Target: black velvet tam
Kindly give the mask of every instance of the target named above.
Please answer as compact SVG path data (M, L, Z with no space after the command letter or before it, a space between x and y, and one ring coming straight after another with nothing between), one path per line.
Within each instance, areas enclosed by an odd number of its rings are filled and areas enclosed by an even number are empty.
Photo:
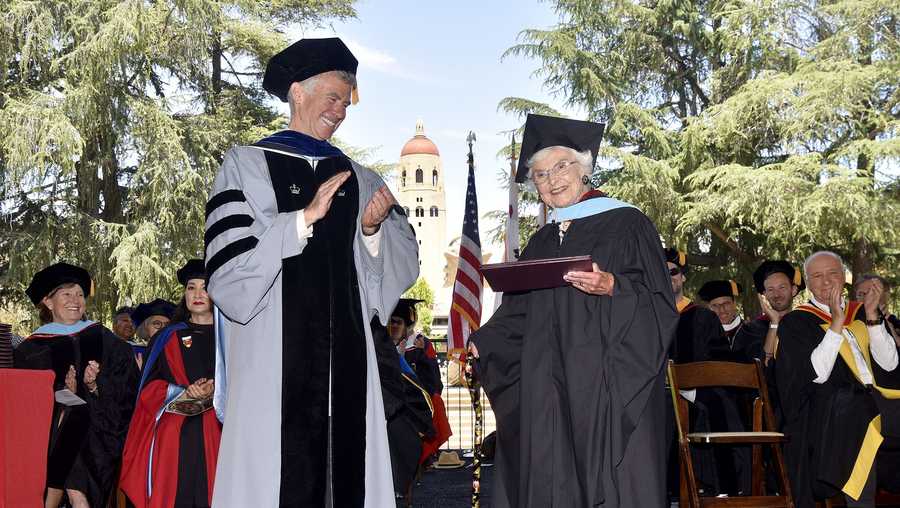
M191 259L181 268L177 272L177 279L181 285L186 286L188 281L192 279L201 279L206 280L207 278L204 261L199 259Z
M90 275L88 271L80 267L66 263L62 262L48 266L34 275L31 282L25 292L35 306L46 296L47 296L56 288L65 283L76 283L81 287L86 297L90 296L92 284Z
M676 265L681 269L682 273L687 273L689 269L687 262L686 253L673 248L667 248L664 250L667 262L670 262Z
M416 315L415 305L425 301L420 299L415 299L401 298L392 313L392 316L396 316L402 318L406 323L408 327L415 323L417 313Z
M698 292L698 296L707 303L713 299L724 296L735 298L740 295L743 289L741 285L732 280L715 280L705 283Z
M805 284L802 277L801 271L786 261L782 260L767 260L760 265L753 274L754 284L756 291L761 294L765 292L764 281L771 275L777 273L782 273L786 275L793 285L798 286L798 291L805 289Z
M345 71L355 75L358 67L358 61L340 38L307 39L301 39L272 57L267 65L263 81L263 86L266 91L280 98L282 102L287 102L288 91L292 83L304 80L319 74L331 71Z
M137 306L131 316L135 327L139 326L143 321L151 316L156 315L164 316L171 319L176 308L174 304L166 300L158 298L148 303L143 303Z
M533 114L529 114L526 121L522 144L516 175L516 182L523 183L528 176L529 172L527 165L528 160L537 152L545 148L556 146L568 147L580 152L590 149L592 156L596 159L604 130L604 124Z

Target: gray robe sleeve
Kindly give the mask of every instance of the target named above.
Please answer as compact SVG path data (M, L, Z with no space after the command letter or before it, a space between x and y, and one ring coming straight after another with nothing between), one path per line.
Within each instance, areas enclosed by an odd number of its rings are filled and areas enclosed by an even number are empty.
M402 293L414 283L419 274L418 255L418 246L414 232L406 217L393 209L380 227L381 237L377 256L372 256L364 246L361 219L366 206L371 198L384 183L380 176L365 167L353 163L359 183L359 220L355 245L355 254L361 289L364 294L364 308L369 322L376 314L385 326Z
M305 238L299 238L297 228L297 214L303 210L279 214L263 151L249 147L235 147L227 153L215 181L206 210L206 259L210 293L214 302L229 319L245 325L266 306L269 290L282 268L281 260L299 254L307 242Z

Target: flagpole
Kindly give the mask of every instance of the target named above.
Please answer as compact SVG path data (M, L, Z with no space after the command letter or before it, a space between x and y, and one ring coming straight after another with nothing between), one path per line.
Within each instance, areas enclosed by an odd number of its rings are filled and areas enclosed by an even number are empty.
M474 358L471 353L467 353L464 371L474 415L473 444L473 462L471 508L480 508L481 449L483 428L483 409L481 405L481 386L477 374L474 369ZM470 131L467 137L468 149L468 166L470 174L474 174L474 162L473 145L476 140L474 132Z

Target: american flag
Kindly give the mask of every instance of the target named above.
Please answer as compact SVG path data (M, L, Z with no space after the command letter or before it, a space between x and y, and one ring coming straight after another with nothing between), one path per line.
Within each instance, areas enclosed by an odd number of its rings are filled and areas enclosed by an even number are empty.
M465 362L465 349L469 334L479 328L481 317L481 299L483 287L483 279L481 271L481 261L482 257L478 225L478 216L477 199L474 174L474 167L470 160L464 218L457 270L449 316L449 356L461 362Z

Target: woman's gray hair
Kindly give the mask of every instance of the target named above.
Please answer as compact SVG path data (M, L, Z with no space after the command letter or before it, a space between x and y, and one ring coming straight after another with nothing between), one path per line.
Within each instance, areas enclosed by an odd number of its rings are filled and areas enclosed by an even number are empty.
M550 150L559 149L563 149L569 152L573 160L581 167L582 174L590 177L593 173L594 165L594 160L591 151L587 150L580 152L570 147L558 145L544 148L534 153L526 162L530 175L533 167L536 162L545 157Z
M875 274L868 273L862 275L855 281L853 285L854 289L858 287L861 284L869 280L876 280L880 281L885 292L889 292L891 286L889 282L883 277L879 275Z
M840 256L832 251L823 250L821 251L817 251L813 253L807 257L803 264L803 271L804 279L808 280L808 267L815 258L821 256L827 256L832 258L838 261L841 265L845 273L848 271L848 267Z

